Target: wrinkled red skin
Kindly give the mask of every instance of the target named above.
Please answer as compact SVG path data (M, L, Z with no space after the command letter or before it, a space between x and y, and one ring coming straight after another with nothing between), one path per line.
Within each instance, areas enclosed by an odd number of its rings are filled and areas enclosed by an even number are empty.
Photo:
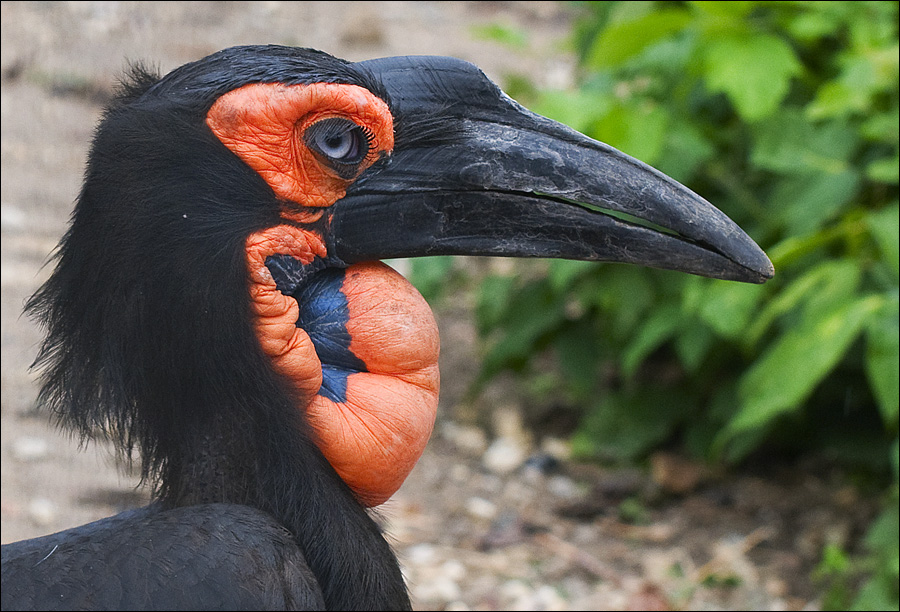
M367 156L358 167L357 175L393 148L393 122L387 105L366 89L351 85L319 83L307 85L251 84L223 95L211 108L206 119L215 136L264 178L280 200L293 203L279 212L286 222L250 235L245 244L255 331L263 350L278 373L292 380L302 404L298 408L316 433L319 449L364 505L373 506L383 503L397 490L420 457L431 434L436 413L439 386L438 361L439 347L438 330L431 311L419 293L400 275L379 262L352 265L346 272L342 289L349 309L350 350L366 365L366 371L348 375L346 401L336 402L318 394L322 381L322 365L307 333L296 325L302 305L279 291L264 261L271 255L290 255L305 265L328 254L322 236L293 224L314 222L343 195L353 179L341 178L306 147L302 135L310 125L325 118L344 117L363 127L372 136Z

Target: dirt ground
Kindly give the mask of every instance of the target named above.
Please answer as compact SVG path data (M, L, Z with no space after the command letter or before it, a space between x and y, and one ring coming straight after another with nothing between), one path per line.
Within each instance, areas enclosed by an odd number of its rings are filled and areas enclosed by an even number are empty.
M652 457L650 470L617 470L537 459L564 455L564 444L536 448L511 411L497 411L491 433L454 419L459 398L477 368L470 316L464 304L441 309L443 398L436 435L403 489L380 511L406 570L416 609L475 610L683 609L818 609L824 588L809 578L826 541L844 545L856 541L872 505L822 469L793 465L768 469L764 474L710 474L700 466L663 453ZM2 542L45 534L103 517L147 501L134 475L120 472L100 443L80 450L77 442L48 425L46 416L35 409L36 381L28 369L40 340L39 330L21 312L24 301L50 273L44 263L67 226L94 123L126 60L146 59L164 71L234 44L275 43L318 48L350 60L405 54L453 55L474 62L500 84L510 74L528 75L538 85L565 86L572 78L572 61L561 43L568 30L568 13L555 2L2 2L2 448ZM498 22L527 32L528 46L514 49L478 37L477 27Z

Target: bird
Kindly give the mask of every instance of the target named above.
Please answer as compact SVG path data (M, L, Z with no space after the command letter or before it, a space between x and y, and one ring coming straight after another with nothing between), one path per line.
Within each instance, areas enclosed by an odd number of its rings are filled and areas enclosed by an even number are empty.
M742 229L702 197L639 160L520 106L475 66L458 58L407 55L351 63L317 50L274 45L249 45L224 49L162 75L139 64L131 66L96 127L70 225L53 256L54 271L25 306L46 334L33 367L41 371L40 403L60 425L86 438L109 437L124 460L135 455L152 494L151 504L63 532L2 546L2 609L233 609L404 610L412 607L399 564L378 521L377 508L397 490L425 448L435 420L439 387L437 326L428 305L410 283L381 260L442 255L542 257L629 263L742 282L763 283L775 273L767 256Z

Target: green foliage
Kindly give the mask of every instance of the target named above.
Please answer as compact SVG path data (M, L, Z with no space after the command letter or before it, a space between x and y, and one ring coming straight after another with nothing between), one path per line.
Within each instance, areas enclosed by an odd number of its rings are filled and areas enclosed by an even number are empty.
M474 27L472 30L474 37L499 42L511 47L520 48L525 48L528 44L528 37L525 31L503 24L491 23Z
M897 570L898 292L898 4L894 2L577 2L574 44L580 63L575 90L537 90L521 77L511 83L522 103L643 160L696 190L733 218L769 253L777 276L764 286L749 286L627 266L555 261L534 278L492 277L482 284L478 318L487 347L481 383L505 369L542 383L543 401L564 402L583 416L572 445L583 455L633 461L661 443L679 443L696 455L735 463L769 446L819 452L851 466L866 458L865 468L893 482L885 513L873 524L867 539L872 575L852 605L861 608L897 608ZM499 29L493 38L510 38Z
M585 3L575 28L582 77L575 91L540 91L522 87L526 104L660 168L709 197L758 239L774 261L778 276L765 286L755 287L610 265L552 262L546 276L524 281L491 278L482 288L482 328L490 337L485 377L507 368L528 374L534 355L550 351L558 367L559 388L591 414L603 367L615 366L620 387L601 395L633 396L650 386L687 397L700 413L666 421L680 434L712 417L721 426L704 453L735 461L772 439L767 433L791 423L804 428L820 420L819 412L841 409L841 399L821 396L823 382L836 377L868 394L859 409L878 410L882 425L878 442L886 451L897 430L898 205L897 201L898 111L896 2L765 3L761 2ZM735 402L730 411L710 409L727 386ZM670 378L653 378L647 370L668 366ZM637 444L635 457L649 449ZM741 441L756 433L754 444Z
M884 512L873 522L866 535L864 544L870 555L858 563L843 549L833 544L827 544L824 548L821 560L813 576L826 585L822 605L825 610L898 610L898 581L900 577L900 554L896 545L900 537L900 517L898 513L898 490L895 484L888 497ZM862 577L862 586L857 589L853 586L860 582Z

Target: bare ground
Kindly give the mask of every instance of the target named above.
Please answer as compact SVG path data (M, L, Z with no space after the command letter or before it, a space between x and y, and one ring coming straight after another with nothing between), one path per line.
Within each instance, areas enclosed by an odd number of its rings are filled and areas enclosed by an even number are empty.
M824 588L809 578L826 541L844 545L855 542L873 506L836 476L808 465L781 465L757 474L714 474L693 463L662 453L652 458L650 470L611 470L567 461L523 464L517 457L542 456L512 412L497 411L490 433L459 420L459 398L478 367L470 314L464 303L443 307L438 313L442 333L444 393L436 436L404 487L380 512L404 564L417 609L818 609ZM568 30L568 14L554 2L326 2L312 3L2 2L2 471L2 539L4 543L57 531L145 503L147 492L136 488L137 477L117 470L102 442L80 450L77 442L48 425L47 417L35 408L37 385L29 370L41 333L21 312L24 301L49 274L45 261L64 230L77 191L92 129L126 59L146 59L165 71L233 44L274 43L315 47L351 60L402 54L452 55L475 62L500 83L509 74L527 75L540 85L564 85L571 79L572 61L560 44ZM476 37L475 26L499 22L528 32L528 47L513 49ZM558 444L543 450L562 455Z

